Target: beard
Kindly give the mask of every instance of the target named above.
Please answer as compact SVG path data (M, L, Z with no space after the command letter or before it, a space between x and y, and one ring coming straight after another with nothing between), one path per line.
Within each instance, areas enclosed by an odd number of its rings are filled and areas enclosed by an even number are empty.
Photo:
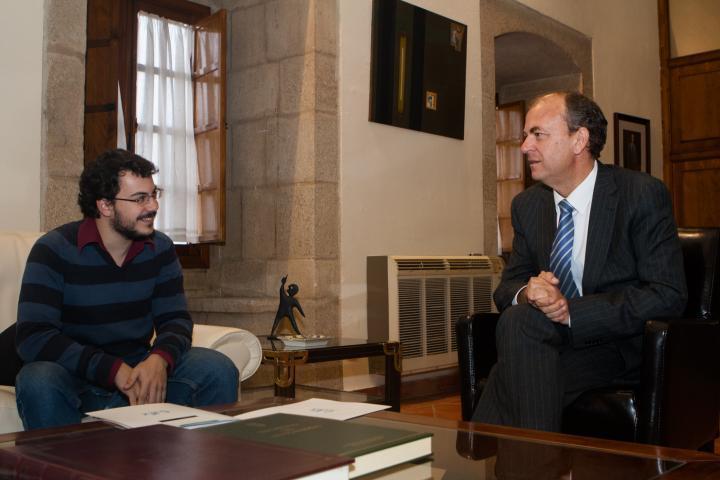
M148 218L153 218L156 216L156 212L149 212L139 216L134 220L126 219L116 211L112 219L111 224L115 231L127 239L132 241L149 239L154 233L154 229L151 225L149 233L143 233L137 230L136 226L136 222Z

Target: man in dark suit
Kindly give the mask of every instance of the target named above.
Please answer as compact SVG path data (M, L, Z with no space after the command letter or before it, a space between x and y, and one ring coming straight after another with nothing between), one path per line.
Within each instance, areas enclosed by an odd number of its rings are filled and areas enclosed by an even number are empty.
M533 179L541 182L514 197L512 204L513 252L493 298L501 313L496 334L498 356L473 417L474 421L553 431L560 430L562 409L584 391L612 383L615 378L637 378L641 357L643 325L647 319L682 314L686 300L682 256L668 192L662 182L646 174L601 164L597 160L605 143L607 122L601 110L592 100L578 93L555 93L538 98L527 113L522 151L526 154Z

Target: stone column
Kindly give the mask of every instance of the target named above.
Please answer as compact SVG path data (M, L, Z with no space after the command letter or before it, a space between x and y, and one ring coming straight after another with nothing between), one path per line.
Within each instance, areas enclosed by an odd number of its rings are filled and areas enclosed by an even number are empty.
M46 231L69 221L78 220L81 216L77 203L78 181L83 168L84 92L85 76L86 26L86 0L45 0L43 77L41 171L41 203L42 207L41 228Z
M224 246L213 247L210 268L205 272L186 272L186 282L192 314L196 322L238 326L263 336L270 332L277 307L280 279L287 273L289 282L300 285L298 297L307 317L298 316L301 332L337 336L340 332L339 305L339 226L338 157L337 0L291 0L257 1L225 1L230 20L230 63L228 83L228 113L230 145L228 158L227 241ZM297 370L302 381L341 385L338 364ZM270 377L267 370L253 378L253 382L266 382Z

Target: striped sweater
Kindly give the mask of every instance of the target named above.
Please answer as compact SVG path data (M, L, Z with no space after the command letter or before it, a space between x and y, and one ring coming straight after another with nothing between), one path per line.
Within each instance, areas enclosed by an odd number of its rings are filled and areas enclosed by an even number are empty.
M187 310L182 273L172 241L165 235L156 231L150 241L133 243L123 267L117 266L102 245L93 219L65 224L37 240L29 255L22 282L18 308L16 348L24 362L41 361L57 362L75 375L96 384L112 388L115 376L123 361L133 367L150 352L160 354L172 368L183 353L191 346L192 321ZM79 242L79 231L86 237L89 230L99 241ZM155 332L156 337L153 345L149 344Z

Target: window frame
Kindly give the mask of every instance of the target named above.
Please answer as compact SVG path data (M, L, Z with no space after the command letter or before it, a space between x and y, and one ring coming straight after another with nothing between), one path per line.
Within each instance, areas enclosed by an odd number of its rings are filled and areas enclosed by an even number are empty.
M159 16L191 25L195 25L212 14L211 8L185 0L88 0L88 32L87 41L84 158L85 164L95 159L99 153L109 148L114 148L117 136L117 89L119 84L125 129L127 150L135 151L136 103L137 13L141 10ZM185 268L209 268L209 245L225 243L221 241L175 246L181 265ZM98 114L103 116L100 123L95 121ZM93 48L101 49L100 59ZM224 217L221 221L221 229L225 227ZM116 58L116 62L108 61L108 57Z

